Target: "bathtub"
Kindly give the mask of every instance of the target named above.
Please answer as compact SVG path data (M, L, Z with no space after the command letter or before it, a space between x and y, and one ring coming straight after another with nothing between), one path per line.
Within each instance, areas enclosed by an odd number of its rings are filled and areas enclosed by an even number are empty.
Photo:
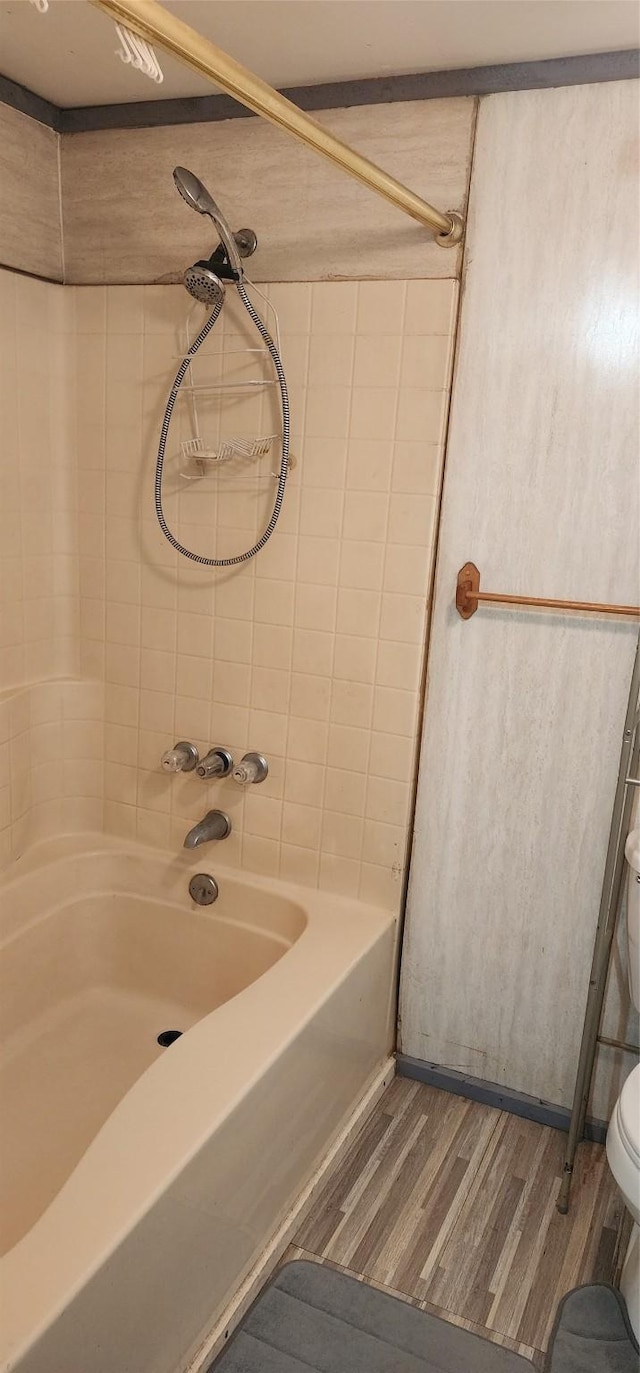
M170 855L100 836L44 842L12 866L0 890L3 1050L0 1086L3 1116L0 1156L3 1163L0 1369L34 1373L180 1373L198 1365L198 1352L390 1052L396 917L358 902L223 868L216 847ZM219 900L204 909L187 892L190 876L211 871L219 883ZM166 1030L182 1032L167 1048L157 1042Z

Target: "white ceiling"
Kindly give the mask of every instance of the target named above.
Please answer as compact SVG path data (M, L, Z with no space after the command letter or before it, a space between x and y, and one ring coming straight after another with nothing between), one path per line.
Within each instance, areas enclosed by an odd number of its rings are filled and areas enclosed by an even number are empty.
M276 87L538 59L635 47L639 43L640 13L636 0L164 0L167 7ZM111 21L85 0L52 0L44 16L27 0L0 0L0 72L62 107L207 94L216 88L161 52L157 53L166 79L158 86L116 58L117 37Z

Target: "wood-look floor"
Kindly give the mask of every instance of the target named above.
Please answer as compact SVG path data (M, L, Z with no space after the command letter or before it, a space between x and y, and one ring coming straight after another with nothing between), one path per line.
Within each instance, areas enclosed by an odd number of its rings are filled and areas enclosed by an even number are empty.
M404 1078L395 1079L304 1222L285 1258L304 1256L331 1264L523 1354L540 1367L559 1299L571 1287L590 1281L611 1281L617 1264L625 1212L609 1172L603 1146L583 1143L578 1150L569 1216L560 1216L555 1207L566 1137L560 1132Z

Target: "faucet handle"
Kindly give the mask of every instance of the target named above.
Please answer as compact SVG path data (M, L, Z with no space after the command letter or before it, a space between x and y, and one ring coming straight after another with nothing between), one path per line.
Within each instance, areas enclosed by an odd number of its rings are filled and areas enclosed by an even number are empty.
M242 785L247 785L264 781L268 774L268 763L265 757L257 752L249 752L243 756L239 764L234 767L232 775L234 781Z
M187 772L193 771L198 763L199 756L197 747L188 741L180 741L171 749L166 751L161 758L161 766L163 770L170 773Z
M220 777L226 777L231 771L233 767L233 757L227 749L215 745L197 765L197 773L199 777L209 779Z

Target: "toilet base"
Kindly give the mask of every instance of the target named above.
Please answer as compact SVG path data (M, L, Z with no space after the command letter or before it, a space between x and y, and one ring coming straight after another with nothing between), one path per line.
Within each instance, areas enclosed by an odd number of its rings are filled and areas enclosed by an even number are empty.
M620 1281L620 1289L626 1301L630 1323L636 1338L640 1343L640 1227L636 1222L633 1227Z

